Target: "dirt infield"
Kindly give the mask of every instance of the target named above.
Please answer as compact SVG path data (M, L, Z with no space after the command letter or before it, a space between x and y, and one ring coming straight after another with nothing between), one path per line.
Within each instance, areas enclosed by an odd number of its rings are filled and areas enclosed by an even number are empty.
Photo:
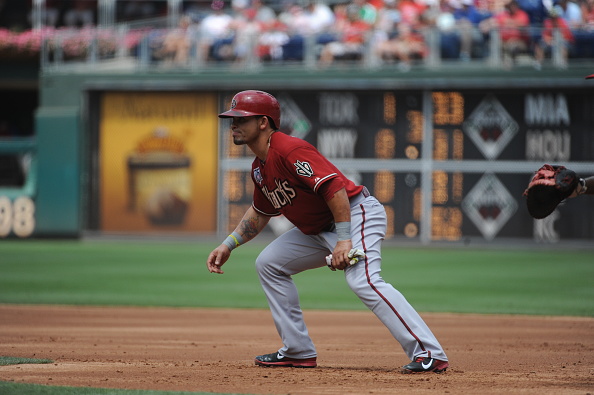
M0 355L55 360L52 364L0 366L0 380L56 385L155 390L198 391L221 393L271 394L426 394L430 393L455 394L594 394L594 318L499 316L442 314L422 314L445 348L452 367L444 374L401 375L396 369L407 362L407 358L388 332L370 312L342 312L306 311L305 316L319 353L317 369L265 368L253 366L254 355L276 351L280 344L268 310L244 310L75 307L0 305Z

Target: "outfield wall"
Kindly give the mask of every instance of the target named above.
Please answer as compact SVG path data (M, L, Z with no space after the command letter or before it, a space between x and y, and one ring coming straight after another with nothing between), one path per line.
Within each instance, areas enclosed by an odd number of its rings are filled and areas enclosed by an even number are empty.
M585 175L594 174L594 139L593 135L594 91L583 77L590 73L585 69L573 69L561 75L542 73L536 78L531 71L417 72L402 74L339 71L314 73L273 71L252 75L237 73L91 73L54 71L40 75L40 106L36 114L36 137L16 148L0 144L0 150L19 149L33 157L25 187L0 189L4 204L3 237L79 237L86 232L115 233L227 234L249 204L252 187L248 175L252 156L242 147L234 147L216 115L238 90L253 88L268 90L279 98L283 107L282 130L310 141L353 179L366 185L387 206L389 238L417 240L421 242L508 239L552 243L575 239L586 244L594 240L594 214L590 197L581 197L561 207L550 218L536 222L528 216L522 194L531 173L543 163L561 163ZM281 220L273 221L266 232L282 232L288 225ZM27 196L32 202L23 208L20 196Z

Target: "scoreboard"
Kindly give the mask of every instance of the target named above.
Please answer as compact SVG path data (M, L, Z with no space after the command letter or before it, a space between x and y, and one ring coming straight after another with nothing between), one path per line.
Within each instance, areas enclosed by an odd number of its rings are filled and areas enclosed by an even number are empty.
M508 90L460 90L280 91L271 91L278 99L282 107L281 131L302 138L315 146L353 181L366 185L386 208L388 219L388 238L418 238L426 242L433 240L462 241L473 238L489 240L496 238L530 238L536 241L556 242L562 239L594 239L594 211L588 197L575 199L560 207L547 219L535 221L527 213L522 194L533 172L544 163L562 164L585 176L594 175L594 94L583 90L532 90L521 92ZM249 174L252 153L244 146L234 146L228 132L229 120L220 123L221 170L224 182L220 192L227 211L220 223L223 233L233 229L251 202L253 187ZM232 92L221 97L220 108L227 108ZM289 225L271 224L272 231L279 232Z
M534 171L545 163L565 165L584 177L594 175L594 91L581 88L481 89L365 89L346 86L332 89L270 90L282 104L281 131L308 141L356 183L365 185L386 208L388 224L387 239L465 242L473 240L520 239L551 243L568 240L591 242L594 238L594 212L590 195L569 200L544 220L533 220L528 214L523 193ZM217 120L216 112L228 108L233 92L179 91L93 93L88 101L89 126L81 118L82 111L78 106L41 107L36 114L36 135L32 138L0 138L0 237L77 236L81 230L175 232L218 232L223 236L235 227L252 201L253 187L249 173L254 155L244 146L233 146L228 120ZM189 165L173 173L183 175L184 192L192 185L187 201L194 207L183 224L162 221L144 226L148 218L140 210L130 211L129 199L138 183L131 182L144 168L126 166L126 158L135 157L146 136L161 136L164 125L176 140L184 141ZM283 217L272 218L265 232L280 234L292 225ZM130 119L119 119L120 101L141 111ZM150 169L151 180L172 182L171 173ZM134 214L142 227L126 217ZM112 114L104 111L107 103L115 110ZM117 226L105 221L110 218L119 220Z

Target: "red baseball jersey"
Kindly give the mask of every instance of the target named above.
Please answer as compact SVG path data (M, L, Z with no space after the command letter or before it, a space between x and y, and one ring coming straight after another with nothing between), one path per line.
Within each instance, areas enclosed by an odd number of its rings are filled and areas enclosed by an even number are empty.
M255 185L253 200L252 204L255 210L264 215L271 216L283 215L305 234L317 234L329 228L334 220L332 213L326 203L326 198L331 197L339 190L344 187L349 198L355 196L361 192L364 187L356 185L346 177L312 145L302 139L290 136L280 132L276 132L271 135L269 150L265 161L256 158L252 164L252 179Z

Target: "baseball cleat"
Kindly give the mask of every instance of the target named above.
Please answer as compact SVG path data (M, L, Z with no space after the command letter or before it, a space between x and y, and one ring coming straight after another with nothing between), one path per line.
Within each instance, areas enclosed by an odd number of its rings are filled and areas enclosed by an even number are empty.
M445 372L449 365L448 361L443 361L428 357L419 357L415 359L415 360L401 368L401 372L405 374L420 373L428 372L441 373Z
M283 356L279 353L272 353L255 357L255 364L259 366L270 367L286 367L309 368L315 368L317 365L316 361L316 357L303 359L297 359Z

